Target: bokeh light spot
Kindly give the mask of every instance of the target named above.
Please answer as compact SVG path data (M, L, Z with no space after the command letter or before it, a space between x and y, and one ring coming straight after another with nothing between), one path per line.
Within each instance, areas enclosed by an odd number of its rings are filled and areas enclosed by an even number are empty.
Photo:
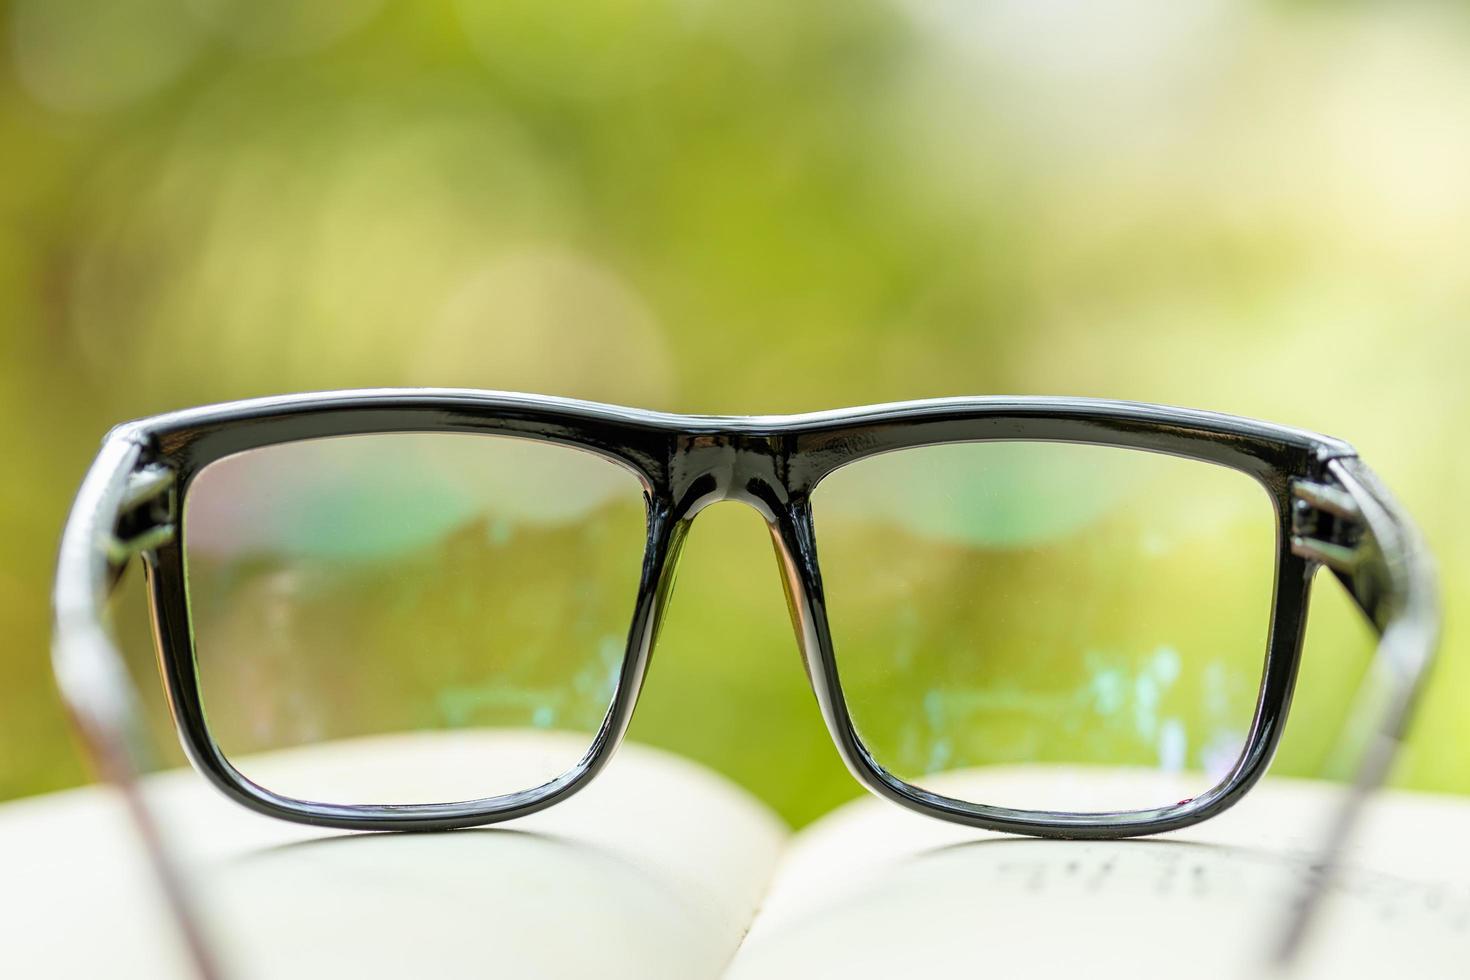
M29 94L48 108L65 111L89 111L120 107L151 93L177 77L194 58L200 46L201 32L182 8L182 0L111 0L98 4L87 0L17 0L10 11L10 41L16 71Z

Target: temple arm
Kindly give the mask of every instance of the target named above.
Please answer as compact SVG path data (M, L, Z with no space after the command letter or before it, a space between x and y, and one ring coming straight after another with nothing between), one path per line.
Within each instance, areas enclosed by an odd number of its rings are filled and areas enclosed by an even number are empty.
M1309 890L1290 916L1277 951L1279 963L1289 962L1300 948L1327 892L1335 882L1339 861L1370 796L1386 780L1426 680L1438 641L1439 615L1435 569L1415 527L1371 470L1355 457L1330 460L1326 467L1331 483L1295 483L1292 551L1331 569L1381 635L1365 688L1358 700L1359 710L1369 713L1369 741L1362 754L1353 783L1329 826Z
M149 767L146 735L136 691L113 635L106 602L131 558L169 539L175 533L171 510L173 479L170 470L142 465L144 445L140 437L126 431L109 436L84 480L63 533L54 594L53 666L61 696L100 776L119 789L157 875L201 980L215 980L219 975L177 866L138 785L138 776Z

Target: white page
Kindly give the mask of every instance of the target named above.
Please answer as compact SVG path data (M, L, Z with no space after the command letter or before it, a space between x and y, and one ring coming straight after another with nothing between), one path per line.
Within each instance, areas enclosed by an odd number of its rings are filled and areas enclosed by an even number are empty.
M797 834L754 925L727 975L730 980L794 977L888 978L919 975L1121 979L1186 975L1192 979L1268 976L1268 944L1279 935L1287 904L1299 894L1319 831L1342 789L1327 784L1266 780L1231 811L1191 829L1157 838L1111 842L1045 841L987 833L923 818L879 799L860 799ZM1291 977L1470 977L1470 800L1392 792L1375 801L1343 877ZM1037 774L1002 770L945 779L950 794L995 799L1036 789ZM1098 792L1130 796L1147 774L1073 773L1066 778L1105 780Z
M774 815L745 792L694 764L641 746L627 746L584 794L499 830L427 835L360 835L289 825L251 814L184 773L166 779L167 812L204 883L202 891L236 977L463 975L471 976L703 978L726 977L890 977L925 970L1035 977L1261 977L1261 955L1299 881L1336 787L1268 780L1231 812L1188 831L1139 842L1051 842L989 834L930 820L877 799L858 800L805 830L791 843ZM164 977L187 974L121 809L106 791L89 789L0 806L1 975ZM1388 793L1377 803L1301 977L1470 976L1470 850L1460 840L1470 823L1470 803L1457 799ZM1127 774L1113 774L1097 792L1131 795ZM1024 777L991 771L992 781Z
M189 865L231 978L484 976L499 977L716 978L737 947L773 874L788 832L767 808L730 782L686 760L642 746L626 745L585 791L558 805L500 828L436 834L363 834L297 826L254 814L225 798L193 773L167 774L150 790ZM190 975L119 801L107 790L92 788L0 805L0 977L169 978ZM472 763L482 735L466 734L450 750L425 753L425 765ZM354 746L321 749L317 762L344 770ZM421 739L402 739L399 751L424 751ZM374 754L396 750L374 739ZM495 752L516 751L502 742Z

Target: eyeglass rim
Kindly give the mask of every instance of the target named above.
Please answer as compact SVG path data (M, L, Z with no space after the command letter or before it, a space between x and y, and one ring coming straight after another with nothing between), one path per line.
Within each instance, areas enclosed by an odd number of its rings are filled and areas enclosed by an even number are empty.
M280 796L248 779L230 764L209 730L202 703L184 575L183 534L147 553L147 568L161 671L182 744L193 765L228 796L252 810L295 822L346 829L427 830L481 825L513 819L558 803L587 785L606 764L625 733L642 684L683 534L701 509L718 499L740 499L755 506L770 523L792 592L799 644L830 735L849 770L869 790L911 810L974 827L1035 836L1105 838L1154 834L1195 824L1232 806L1264 773L1280 739L1300 660L1312 567L1291 548L1292 481L1320 478L1329 461L1356 455L1346 442L1287 426L1196 410L1103 399L984 396L925 400L787 416L684 416L546 396L453 389L381 389L303 394L227 403L160 415L119 426L108 438L141 442L149 463L173 470L173 512L181 514L192 480L209 464L239 452L313 438L398 432L471 432L541 439L589 450L626 464L642 478L649 495L648 536L620 680L606 718L579 764L553 781L513 794L463 802L384 806L333 804ZM919 446L1001 440L1066 442L1147 450L1220 465L1249 474L1268 491L1276 516L1277 561L1264 667L1255 712L1240 759L1224 781L1195 799L1163 808L1093 813L1017 810L951 799L913 786L885 771L863 747L842 697L817 561L809 496L825 475L880 452Z

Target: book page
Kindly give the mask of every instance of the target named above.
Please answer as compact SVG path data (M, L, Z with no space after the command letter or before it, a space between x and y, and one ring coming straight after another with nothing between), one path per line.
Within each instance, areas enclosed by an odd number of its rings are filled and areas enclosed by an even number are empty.
M721 777L678 756L627 744L586 790L547 810L497 827L430 834L357 833L298 826L255 814L222 796L191 771L151 776L148 791L184 861L211 934L221 949L227 978L496 976L503 977L716 978L732 956L774 872L788 831L766 807ZM189 977L188 965L120 802L110 790L90 788L0 806L0 924L0 976L147 978ZM514 763L506 754L541 752L551 734L448 735L455 745L430 746L420 735L292 753L282 764L324 766L345 786L362 777L358 762L398 751L422 753L425 786L435 783L434 765Z
M726 976L733 979L827 976L888 978L913 975L1122 978L1153 977L1238 978L1272 976L1270 953L1290 904L1302 893L1316 853L1317 836L1343 789L1335 785L1267 779L1228 812L1193 828L1154 838L1104 842L1035 840L973 830L922 817L875 798L851 803L797 834L753 927ZM1377 798L1296 966L1282 975L1309 978L1470 976L1470 800L1387 792ZM1001 770L946 776L936 790L965 798L1001 799L1036 790L1047 780L1096 781L1097 797L1137 798L1138 782L1157 778L1146 772Z

